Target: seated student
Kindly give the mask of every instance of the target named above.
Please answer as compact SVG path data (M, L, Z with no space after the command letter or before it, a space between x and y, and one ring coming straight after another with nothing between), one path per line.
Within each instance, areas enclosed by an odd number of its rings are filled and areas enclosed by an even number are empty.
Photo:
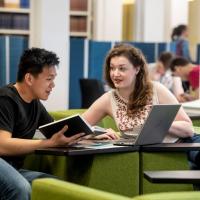
M113 47L108 54L105 61L105 78L108 84L112 89L104 94L93 103L87 111L82 116L92 125L94 125L107 115L111 116L114 119L121 134L121 137L126 136L130 137L134 135L136 136L144 123L153 104L178 104L177 100L171 92L164 86L158 82L152 81L149 80L146 60L141 52L136 48L130 45L121 43ZM176 117L169 130L166 140L173 142L178 139L182 138L184 142L193 142L195 141L200 142L200 137L194 136L194 133L192 123L182 107L181 107ZM191 161L195 163L195 159L199 152L195 151L196 152L190 152ZM117 134L113 130L109 129L108 132ZM199 166L200 169L200 162L198 162Z
M171 72L169 68L170 63L174 56L171 52L162 52L158 58L157 62L156 63L156 72L154 73L158 74L155 76L159 77L158 81L164 85L171 91L172 91L173 87L173 78L171 74Z
M200 71L200 67L198 64L197 66L191 63L186 59L182 57L177 57L173 59L170 65L171 70L174 76L178 76L184 81L188 81L190 86L190 89L189 94L184 94L183 97L184 98L187 100L192 100L199 99L199 89Z
M173 53L169 52L162 52L159 57L157 61L156 66L155 77L157 77L157 81L158 81L167 87L175 96L178 100L180 102L184 102L187 101L183 98L184 90L180 77L176 76L172 76L172 73L170 69L170 64L173 59L175 56ZM154 80L156 80L155 78Z
M35 149L40 148L60 146L76 142L83 134L78 134L69 138L64 136L64 132L68 129L66 126L61 130L53 135L50 139L39 140L32 140L34 133L39 126L54 120L45 109L39 100L47 100L54 86L54 80L56 76L56 67L59 63L59 59L55 53L44 50L46 49L33 48L25 51L20 60L17 77L17 82L13 84L10 84L0 89L0 199L19 200L30 200L31 184L34 179L53 176L44 173L22 169L24 159L26 154L32 153Z

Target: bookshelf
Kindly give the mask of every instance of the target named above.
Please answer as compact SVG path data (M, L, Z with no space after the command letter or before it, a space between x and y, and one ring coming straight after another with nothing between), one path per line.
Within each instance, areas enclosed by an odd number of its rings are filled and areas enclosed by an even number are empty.
M70 36L72 37L76 37L91 38L92 34L91 32L92 14L92 0L70 0L70 10L69 14L70 20Z
M26 36L30 37L31 33L30 26L31 28L30 22L31 16L30 18L31 12L31 0L14 0L10 1L6 0L0 0L0 35L13 35Z
M14 83L16 80L16 76L18 67L18 63L21 55L25 49L27 49L30 44L31 32L30 24L31 14L31 0L0 0L0 59L0 87L11 82Z

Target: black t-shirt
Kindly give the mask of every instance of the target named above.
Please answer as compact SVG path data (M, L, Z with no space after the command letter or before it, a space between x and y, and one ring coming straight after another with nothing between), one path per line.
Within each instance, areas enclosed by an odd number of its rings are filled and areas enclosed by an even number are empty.
M15 138L32 139L34 135L36 130L39 126L53 121L53 119L48 113L40 101L41 100L33 100L32 102L28 103L26 102L22 99L14 86L10 84L2 88L0 88L0 130L4 130L9 131L12 135L13 138ZM12 165L17 168L20 168L23 164L24 156L3 156L2 158L4 159Z

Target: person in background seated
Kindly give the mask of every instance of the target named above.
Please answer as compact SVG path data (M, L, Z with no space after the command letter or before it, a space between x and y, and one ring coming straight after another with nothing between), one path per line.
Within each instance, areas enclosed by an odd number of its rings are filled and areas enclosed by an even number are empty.
M192 62L192 60L190 54L188 38L189 31L188 30L188 26L183 24L181 24L179 25L173 29L171 36L172 41L175 43L175 49L176 47L175 54L176 56L180 56L185 58L189 61Z
M64 136L64 132L68 129L66 126L61 130L53 135L50 139L46 139L42 140L38 139L32 139L38 126L54 121L53 120L39 100L47 100L54 87L54 80L56 76L56 67L59 63L59 59L55 53L43 49L33 48L25 51L20 60L16 83L7 85L1 88L0 89L0 199L13 200L30 200L31 184L34 179L46 177L54 177L44 173L22 169L25 155L34 152L37 148L55 147L74 143L84 134L78 134L69 138Z
M185 96L181 78L178 76L172 76L172 73L170 69L170 65L172 61L175 56L173 53L169 52L162 52L160 55L156 64L156 73L155 71L156 76L154 77L159 77L158 80L159 81L169 89L175 96L179 102L184 102L188 100L183 97Z
M179 76L184 82L184 80L189 81L190 89L189 94L183 94L183 98L184 98L191 101L192 100L199 99L199 94L200 74L200 67L199 65L195 65L191 63L186 59L182 57L177 57L173 59L170 65L170 68L174 76Z
M155 78L152 80L156 80L165 85L171 92L173 88L173 78L171 74L171 72L169 68L169 65L171 61L174 56L171 52L162 52L158 58L158 59L155 66Z

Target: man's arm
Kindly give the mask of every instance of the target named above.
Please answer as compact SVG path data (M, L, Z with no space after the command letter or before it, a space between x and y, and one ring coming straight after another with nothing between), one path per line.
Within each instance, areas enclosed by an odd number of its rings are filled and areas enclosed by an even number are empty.
M83 133L77 134L71 137L68 137L64 136L65 131L67 130L67 126L63 127L59 132L56 133L49 139L42 140L26 139L12 138L11 135L12 135L10 132L2 130L0 130L0 156L9 156L26 154L30 153L39 148L44 148L60 146L69 145L75 143L80 137L84 135Z

